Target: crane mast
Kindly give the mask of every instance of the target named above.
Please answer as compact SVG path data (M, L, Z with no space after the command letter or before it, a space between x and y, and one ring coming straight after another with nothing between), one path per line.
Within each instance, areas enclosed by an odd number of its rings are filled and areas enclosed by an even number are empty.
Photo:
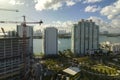
M27 28L26 24L26 20L24 15L23 17L23 23L21 23L21 26L23 26L23 55L24 65L24 69L25 71L23 72L26 72L26 63L27 65L26 60L26 43L27 45L26 36L27 36L26 31L26 26ZM24 76L23 80L26 80L26 77Z

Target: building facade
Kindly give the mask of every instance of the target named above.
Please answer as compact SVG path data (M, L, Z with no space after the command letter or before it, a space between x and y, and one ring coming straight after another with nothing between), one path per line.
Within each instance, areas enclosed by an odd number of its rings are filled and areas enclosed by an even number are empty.
M33 55L33 39L32 37L33 31L32 27L27 27L26 30L27 34L24 41L23 36L23 27L21 26L17 26L17 35L10 35L9 37L9 33L7 37L1 37L0 40L0 80L23 80L23 78L26 78L27 80L28 76L24 77L24 76L28 74L30 70L31 62L30 64L32 53Z
M33 27L31 26L27 26L25 27L26 33L26 37L30 38L29 39L29 45L28 43L29 47L28 45L29 49L29 54L30 52L32 56L33 54ZM17 34L21 39L23 36L24 27L20 25L17 25Z
M71 40L72 38L71 42L72 40L72 45L71 50L72 52L78 55L82 55L87 54L88 51L90 50L94 50L99 48L99 26L95 24L96 23L91 21L93 20L88 20L90 21L86 20L86 21L82 19L79 23L78 21L78 24L74 24L74 26L72 28L72 36Z
M23 49L23 39L21 38L1 38L0 41L0 80L22 80L22 76L23 77L25 73L23 73L25 69L24 68L24 57L22 56L24 56L23 52L24 54ZM26 61L26 65L30 64L29 63L28 57L26 57L25 56ZM29 56L29 54L27 51L25 52L27 56ZM27 48L26 48L27 50L29 49Z
M101 47L101 49L102 49L104 53L108 53L110 51L114 54L120 54L120 43L112 43L108 41L107 41L100 43Z
M57 55L58 53L58 30L57 29L53 27L48 27L50 28L46 28L44 31L43 40L43 53L45 53L45 56L52 55Z
M111 44L111 51L116 54L120 54L120 43L113 43L115 44Z

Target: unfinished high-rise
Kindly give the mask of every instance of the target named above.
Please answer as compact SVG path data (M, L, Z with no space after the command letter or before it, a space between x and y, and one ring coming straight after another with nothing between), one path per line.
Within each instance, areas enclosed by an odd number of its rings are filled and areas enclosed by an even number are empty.
M30 62L30 58L33 52L32 51L32 43L31 41L33 40L30 40L32 36L32 29L33 28L29 27L31 29L27 29L27 33L30 35L26 37L26 43L24 43L23 39L19 32L20 32L20 31L22 27L20 26L18 26L17 31L17 36L12 36L0 38L0 80L21 80L25 77L23 76L29 72Z

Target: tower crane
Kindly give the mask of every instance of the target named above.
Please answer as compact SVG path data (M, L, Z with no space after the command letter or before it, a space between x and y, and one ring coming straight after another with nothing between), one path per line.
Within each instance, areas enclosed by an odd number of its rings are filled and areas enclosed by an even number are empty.
M44 21L34 22L26 22L26 18L27 17L23 16L23 22L19 21L0 21L0 23L8 24L6 23L15 24L21 24L21 28L23 25L23 53L24 67L24 71L26 68L26 45L27 41L26 43L27 32L26 29L27 25L25 24L37 24L41 25L43 22ZM26 77L24 76L23 80L26 80Z

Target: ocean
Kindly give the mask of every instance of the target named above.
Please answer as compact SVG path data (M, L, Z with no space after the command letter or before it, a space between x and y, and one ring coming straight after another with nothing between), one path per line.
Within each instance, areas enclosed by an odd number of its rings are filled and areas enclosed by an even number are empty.
M65 39L61 38L63 39L58 39L58 50L61 51L68 49L71 49L71 39L70 38L66 39ZM33 42L33 50L35 54L40 54L42 51L42 47L43 43L42 45L42 39L34 39ZM113 43L120 43L120 36L118 37L112 37L100 36L99 40L100 44L102 42L109 41Z

